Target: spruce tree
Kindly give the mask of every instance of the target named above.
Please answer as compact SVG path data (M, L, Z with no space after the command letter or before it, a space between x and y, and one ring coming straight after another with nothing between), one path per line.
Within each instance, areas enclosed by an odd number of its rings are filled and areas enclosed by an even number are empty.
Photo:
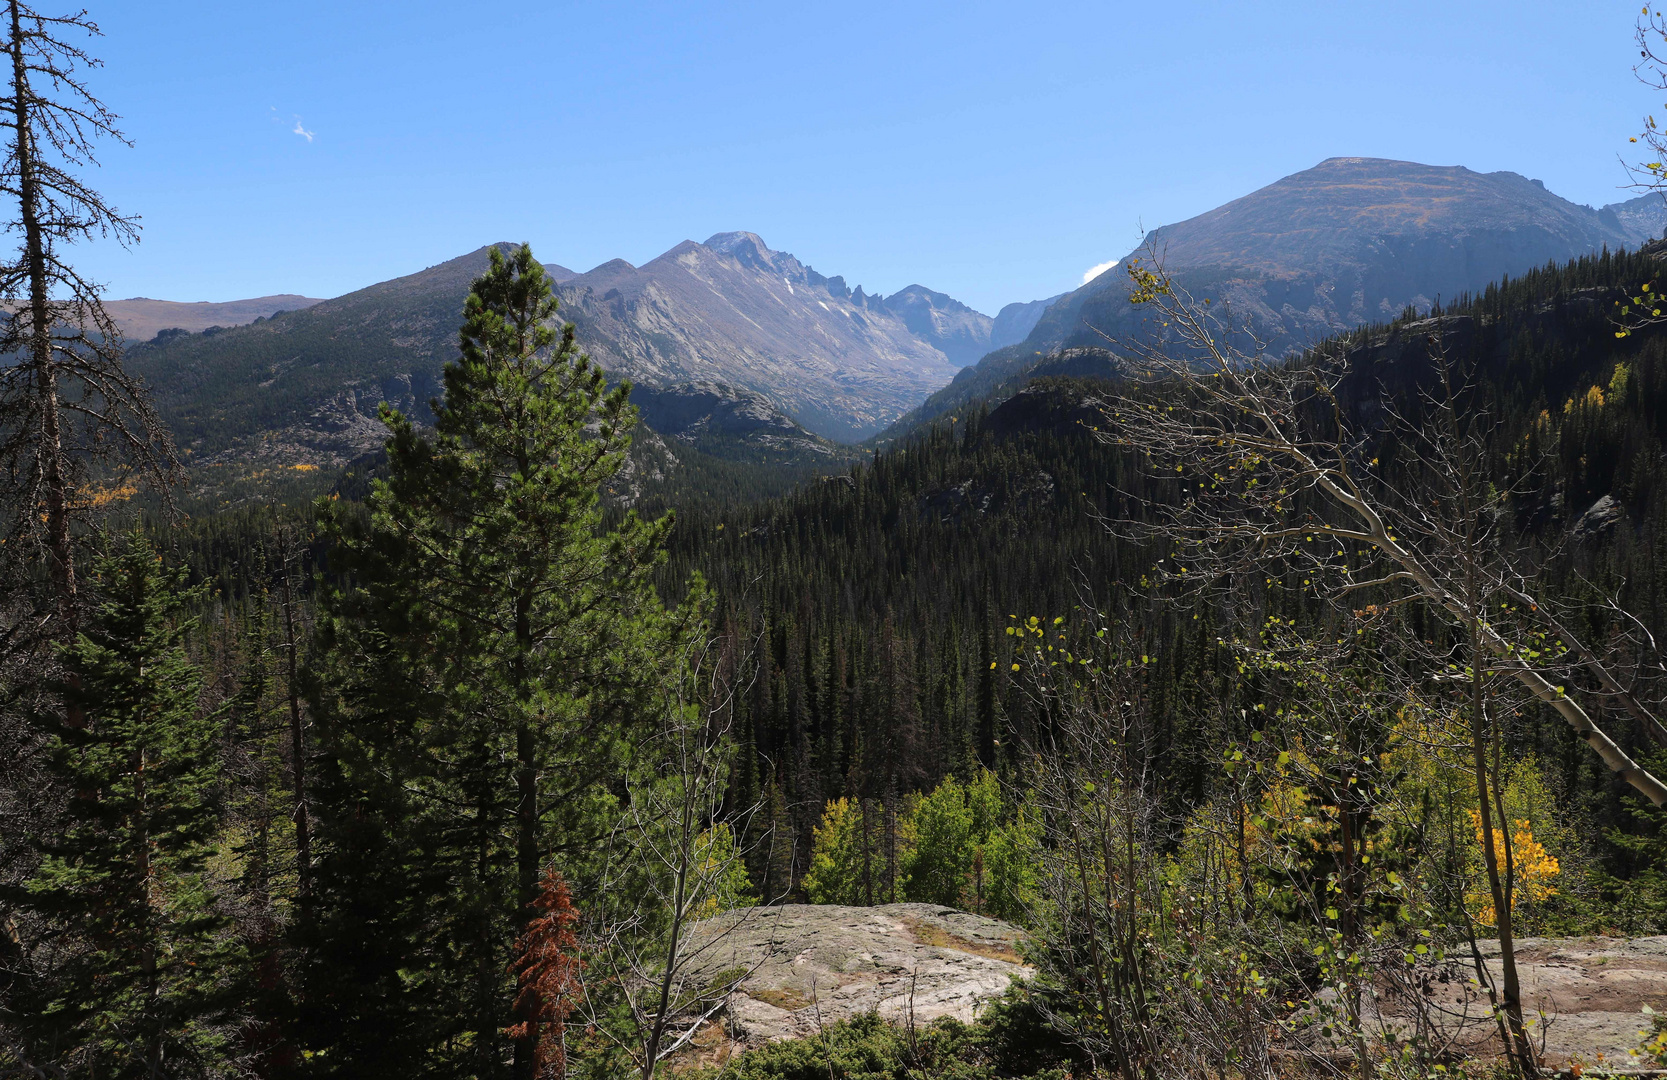
M619 789L634 708L653 690L655 664L671 653L681 626L651 587L670 519L603 527L597 489L624 465L633 418L628 384L613 388L576 345L572 325L556 330L551 281L525 246L507 255L496 249L466 302L458 360L448 365L432 433L385 405L389 466L367 500L367 517L336 507L324 516L333 569L353 585L326 595L320 627L324 658L313 675L320 744L313 940L323 958L309 979L309 1016L326 1071L355 1075L531 1076L537 1040L504 1035L519 1020L508 966L515 940L534 915L540 873L553 858L566 861L583 904L583 860L605 828L610 788Z
M36 959L40 980L10 1002L15 1024L30 1038L34 1063L101 1077L174 1076L210 1072L234 1050L224 987L241 967L225 938L206 866L214 853L221 791L216 717L201 707L202 677L185 650L192 622L185 614L197 598L182 587L183 573L165 569L150 544L135 537L122 553L97 560L93 578L103 602L65 655L69 697L81 710L80 726L49 718L52 771L68 792L67 816L53 833L36 838L43 858L22 894L10 898L49 928Z

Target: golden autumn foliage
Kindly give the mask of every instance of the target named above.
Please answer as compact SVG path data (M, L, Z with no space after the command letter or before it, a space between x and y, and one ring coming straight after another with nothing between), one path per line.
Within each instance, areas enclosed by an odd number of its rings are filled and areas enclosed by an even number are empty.
M1514 884L1509 901L1513 911L1524 901L1532 903L1544 900L1557 891L1552 883L1561 871L1559 861L1534 837L1529 820L1517 819L1510 840L1512 858L1514 865ZM1486 926L1497 925L1497 913L1487 891L1467 891L1467 904L1479 924ZM1503 829L1494 828L1493 843L1503 869L1505 859L1506 841ZM1479 846L1485 842L1480 812L1473 808L1469 813Z
M138 490L136 482L129 480L107 485L89 484L76 493L76 503L80 508L97 510L106 508L126 501L136 495Z

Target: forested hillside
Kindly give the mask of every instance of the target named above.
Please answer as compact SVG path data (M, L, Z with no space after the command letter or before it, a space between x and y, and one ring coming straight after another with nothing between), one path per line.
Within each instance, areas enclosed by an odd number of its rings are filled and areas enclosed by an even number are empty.
M1248 734L1238 716L1237 658L1220 640L1238 631L1241 614L1210 603L1182 606L1145 582L1160 552L1115 538L1106 521L1135 512L1152 489L1138 462L1094 437L1116 383L1044 377L1012 396L880 453L871 465L757 508L682 513L672 544L673 577L698 568L713 580L742 641L757 641L759 674L746 701L756 759L746 785L780 784L808 854L811 826L827 798L901 794L983 766L1014 776L1034 746L1037 718L1030 688L1012 670L1013 622L1035 616L1091 626L1098 610L1149 654L1159 727L1153 760L1177 804L1202 797L1219 778L1219 746ZM1615 590L1655 634L1667 631L1667 579L1660 570L1667 518L1666 338L1648 333L1617 340L1612 322L1617 291L1657 272L1653 254L1597 257L1537 272L1425 318L1410 317L1348 337L1354 413L1368 419L1430 384L1429 334L1477 380L1468 400L1490 411L1489 475L1527 480L1508 505L1512 521L1535 549L1551 553L1540 584L1549 594L1596 597ZM1557 763L1570 807L1592 816L1586 836L1635 827L1618 789L1601 779L1594 759L1556 723L1531 712L1515 734L1522 747ZM1269 589L1260 601L1266 614L1314 620L1320 610L1289 589ZM1627 845L1597 841L1589 852L1596 867L1629 860ZM1393 456L1393 435L1378 421L1381 457Z

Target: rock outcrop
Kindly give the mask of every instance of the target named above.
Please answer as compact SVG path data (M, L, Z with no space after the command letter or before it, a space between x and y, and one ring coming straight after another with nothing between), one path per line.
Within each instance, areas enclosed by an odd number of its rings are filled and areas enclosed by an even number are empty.
M1595 501L1581 516L1574 526L1572 532L1576 539L1584 539L1597 536L1608 531L1625 516L1624 507L1609 494L1605 494Z
M690 980L697 983L731 979L745 971L728 1003L730 1035L745 1046L816 1033L824 1025L872 1011L891 1021L925 1023L946 1015L970 1022L984 1004L1003 993L1014 979L1031 974L1016 950L1022 932L1002 921L928 904L893 904L873 907L794 905L742 909L696 925L692 940L699 953L699 970Z
M1529 1036L1544 1065L1556 1069L1580 1066L1627 1071L1649 1066L1632 1054L1645 1041L1650 1019L1643 1006L1667 1012L1667 936L1630 938L1522 938L1516 942L1516 957ZM1499 1055L1500 1043L1488 998L1477 982L1469 953L1455 950L1444 963L1431 965L1419 984L1428 1004L1424 1007L1425 1037L1431 1045L1462 1056L1485 1059ZM1408 982L1397 982L1398 991L1383 983L1363 1004L1363 1018L1369 1031L1396 1031L1404 1040L1419 1027L1413 1017L1420 1011L1405 995ZM1497 940L1481 940L1477 944L1496 986L1503 975ZM1313 1028L1296 1036L1297 1043L1309 1041L1314 1048L1346 1053L1333 1036L1326 1039L1317 1020ZM1336 1008L1335 994L1322 995Z

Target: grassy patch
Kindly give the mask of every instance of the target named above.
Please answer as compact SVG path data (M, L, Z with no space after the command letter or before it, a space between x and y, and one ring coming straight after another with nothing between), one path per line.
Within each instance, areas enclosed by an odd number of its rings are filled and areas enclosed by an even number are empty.
M810 999L795 989L789 988L771 988L767 989L749 989L745 991L748 996L787 1011L796 1011L811 1004Z
M1002 941L973 941L954 934L936 925L912 918L905 918L904 921L910 933L918 943L928 946L949 949L1016 964L1024 962L1012 944Z

